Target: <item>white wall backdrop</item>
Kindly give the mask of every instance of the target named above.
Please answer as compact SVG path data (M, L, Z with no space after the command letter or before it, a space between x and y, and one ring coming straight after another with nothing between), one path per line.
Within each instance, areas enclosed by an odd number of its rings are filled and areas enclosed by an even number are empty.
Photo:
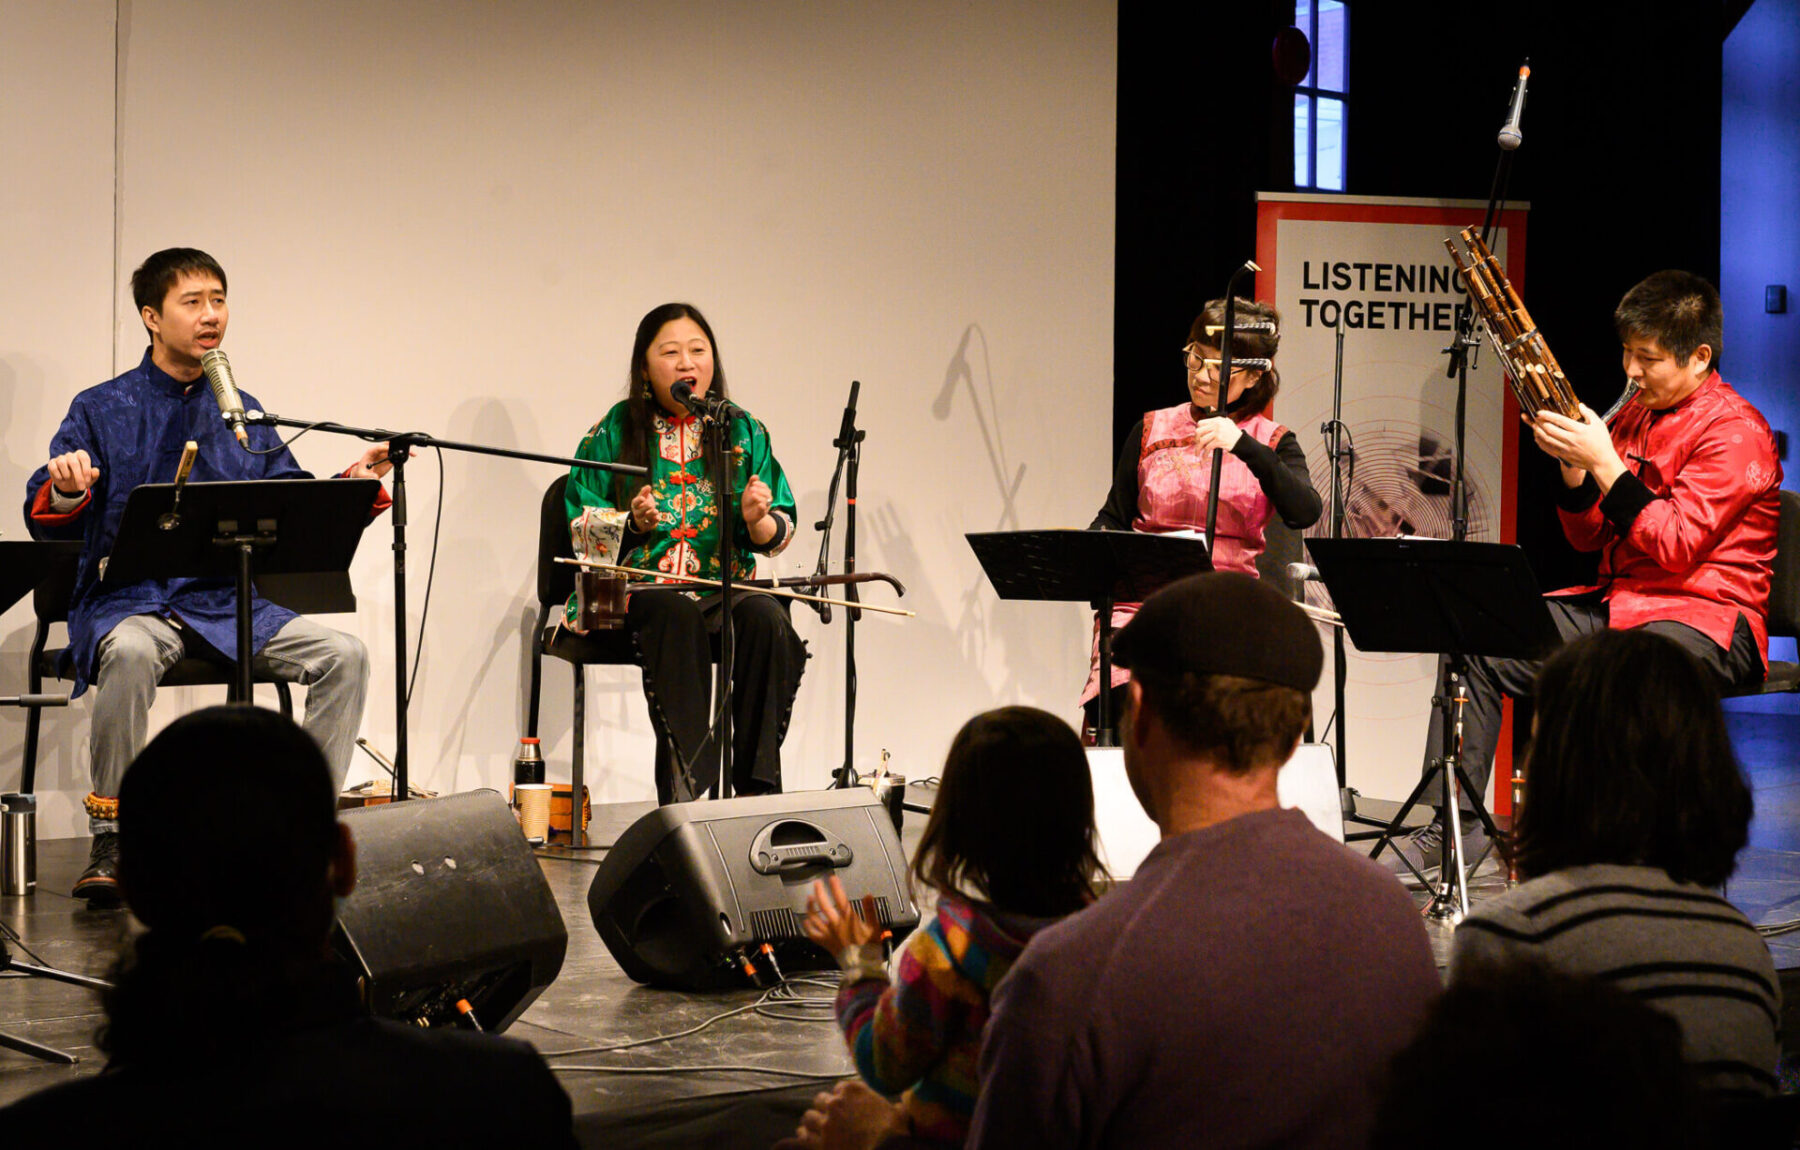
M886 749L915 777L933 773L951 734L976 709L1029 701L1073 717L1087 623L1076 606L1000 604L962 542L963 531L1086 524L1108 481L1116 46L1115 3L951 2L446 3L417 0L253 6L219 0L1 0L0 218L9 274L0 278L0 410L5 419L0 488L20 496L72 394L136 361L145 344L125 280L147 252L179 243L208 249L231 275L230 354L240 382L270 410L563 454L621 393L635 320L664 299L691 299L710 315L735 397L767 422L800 502L803 533L775 565L780 574L811 570L842 404L851 378L863 381L859 566L893 572L908 585L915 621L866 616L858 631L860 763ZM439 559L411 724L414 781L444 791L503 784L522 721L538 501L555 468L447 453ZM590 671L589 778L599 800L651 797L651 742L635 670ZM843 626L795 612L813 653L786 748L789 787L820 787L842 754ZM370 529L353 570L361 610L325 620L362 636L377 654L365 736L393 748L392 583L385 520ZM45 836L76 833L86 780L86 707L47 713L39 783ZM434 460L412 467L410 613L417 623L438 489ZM542 727L553 777L565 777L570 746L568 670L550 662ZM0 618L0 693L20 691L32 617L27 603ZM301 463L326 474L355 457L356 442L311 434L295 445ZM0 779L15 780L23 719L0 711ZM165 691L154 726L219 694Z

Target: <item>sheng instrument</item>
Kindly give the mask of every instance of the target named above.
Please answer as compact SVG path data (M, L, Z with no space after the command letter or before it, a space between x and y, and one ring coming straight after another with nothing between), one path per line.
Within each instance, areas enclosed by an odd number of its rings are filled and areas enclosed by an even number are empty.
M1465 228L1459 234L1468 252L1466 260L1452 236L1443 241L1466 284L1469 297L1503 365L1517 401L1527 418L1545 409L1582 422L1579 402L1560 366L1495 256L1473 228Z

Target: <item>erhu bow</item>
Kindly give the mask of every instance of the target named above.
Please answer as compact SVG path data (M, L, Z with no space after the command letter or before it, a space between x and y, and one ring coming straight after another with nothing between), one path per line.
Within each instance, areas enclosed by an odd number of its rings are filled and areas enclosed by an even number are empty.
M871 604L863 601L854 602L804 594L781 588L787 585L806 585L858 583L879 580L888 582L905 593L898 581L891 576L874 572L860 572L835 576L805 576L790 580L733 580L733 587L752 587L763 593L802 601L817 602L905 617L916 617L916 613L908 610ZM656 580L664 580L704 587L720 587L721 581L633 567L558 556L554 562L594 571L607 571L648 576ZM626 591L637 591L658 587L656 583L627 583Z

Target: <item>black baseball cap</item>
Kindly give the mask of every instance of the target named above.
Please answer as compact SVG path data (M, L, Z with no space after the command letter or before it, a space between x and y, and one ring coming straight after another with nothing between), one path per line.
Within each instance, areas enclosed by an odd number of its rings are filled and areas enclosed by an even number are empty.
M1162 588L1146 600L1133 619L1113 637L1112 660L1117 666L1174 676L1190 673L1240 676L1308 692L1315 688L1322 673L1323 653L1316 626L1303 610L1270 587L1249 576L1233 572L1210 572L1184 578Z

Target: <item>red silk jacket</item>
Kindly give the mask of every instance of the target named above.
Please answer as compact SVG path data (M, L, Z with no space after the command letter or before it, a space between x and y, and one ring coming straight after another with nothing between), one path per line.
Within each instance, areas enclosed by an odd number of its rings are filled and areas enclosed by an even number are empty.
M1767 665L1767 606L1776 542L1782 474L1770 429L1760 414L1714 371L1693 394L1671 408L1656 412L1630 401L1610 425L1612 442L1629 469L1602 498L1593 479L1563 492L1559 514L1566 537L1580 551L1602 551L1597 585L1554 592L1560 596L1602 590L1613 628L1629 628L1660 620L1678 621L1700 630L1721 647L1729 647L1738 614L1745 616Z

